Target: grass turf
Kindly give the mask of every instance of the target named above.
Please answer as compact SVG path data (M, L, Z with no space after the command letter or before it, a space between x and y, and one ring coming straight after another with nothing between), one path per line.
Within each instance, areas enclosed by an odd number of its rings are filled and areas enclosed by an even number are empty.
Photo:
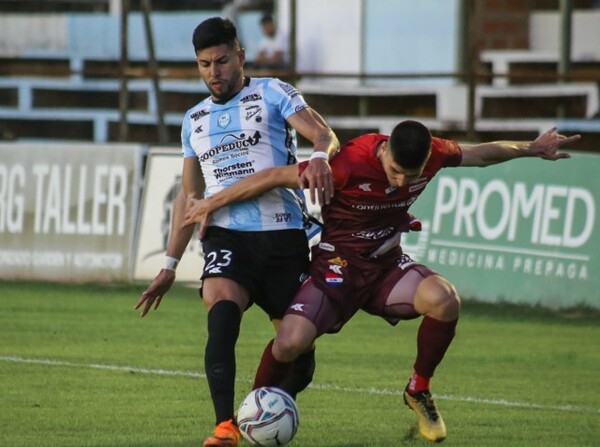
M196 291L177 284L157 310L142 320L133 306L145 285L69 285L46 283L2 282L0 288L0 446L24 446L200 446L215 421L202 369L207 315ZM456 339L432 381L432 389L448 428L447 446L596 446L600 435L600 314L587 308L564 312L504 304L492 305L466 301L463 306ZM403 322L394 328L371 316L358 314L339 335L322 337L317 344L317 369L313 385L298 397L302 423L298 435L289 446L336 447L428 445L416 432L414 415L402 405L401 392L412 369L418 320ZM263 348L273 333L267 317L254 307L245 315L237 348L238 374L236 402L240 402L250 389L252 378Z

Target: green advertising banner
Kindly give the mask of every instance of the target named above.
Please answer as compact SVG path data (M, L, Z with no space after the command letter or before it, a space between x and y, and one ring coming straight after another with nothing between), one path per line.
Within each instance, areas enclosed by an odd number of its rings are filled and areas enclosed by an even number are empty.
M442 274L454 283L462 297L494 302L508 302L538 304L553 308L564 308L583 305L600 309L600 223L597 218L600 199L600 155L573 153L572 158L555 162L526 158L484 168L448 168L441 171L411 208L411 212L423 221L423 232L405 235L403 245L405 252Z

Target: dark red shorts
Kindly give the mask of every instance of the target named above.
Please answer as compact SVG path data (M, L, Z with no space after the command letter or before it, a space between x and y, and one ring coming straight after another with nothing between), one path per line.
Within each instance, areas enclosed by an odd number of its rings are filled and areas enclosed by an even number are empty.
M286 313L304 316L315 324L318 334L338 332L353 315L361 309L371 314L380 316L393 325L404 319L411 319L419 316L413 306L415 291L422 280L436 273L423 265L415 262L408 256L399 251L374 259L367 259L350 255L339 250L325 251L317 247L312 248L311 278L303 284Z

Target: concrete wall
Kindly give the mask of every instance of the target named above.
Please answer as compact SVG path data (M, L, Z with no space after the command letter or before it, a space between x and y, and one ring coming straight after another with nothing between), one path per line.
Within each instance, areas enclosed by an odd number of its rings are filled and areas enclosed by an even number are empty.
M452 70L456 65L458 13L461 0L423 0L416 2L384 0L297 0L297 18L298 68L303 71L346 72L399 72ZM0 56L57 55L61 56L115 58L119 51L119 18L117 14L3 14L0 18ZM477 49L533 49L558 46L558 0L478 0L475 4ZM159 57L168 60L187 60L190 56L190 35L196 24L219 11L193 11L182 13L154 12L155 43ZM574 55L585 53L598 59L600 32L598 10L591 9L592 0L576 0L573 25ZM250 60L254 57L260 35L259 12L243 12L240 17L240 35ZM145 58L145 43L140 13L132 13L130 19L130 51L133 58ZM280 26L289 32L290 0L279 0L277 15Z
M452 71L455 66L457 44L456 37L458 0L422 0L418 2L402 2L390 0L298 0L297 18L298 70L340 73L378 73L383 72ZM118 15L100 14L79 14L36 16L21 16L11 14L0 17L0 27L3 31L0 55L25 57L35 55L53 55L81 59L118 59L120 52L120 20ZM193 12L182 13L153 13L152 20L156 53L160 60L193 60L191 41L192 31L199 22L214 15L215 11ZM260 37L259 12L245 12L239 18L239 33L249 60L253 59ZM147 58L143 21L140 13L131 13L129 19L129 52L131 60L143 60ZM283 14L289 14L289 2L282 1L278 16L282 27L290 28ZM22 33L22 29L29 29L30 33Z
M588 10L586 11L574 11L572 18L572 42L571 55L574 60L600 60L600 10ZM554 11L537 11L531 14L530 21L530 48L532 51L543 52L558 55L560 50L560 17L558 12Z
M528 49L530 44L529 39L529 15L535 11L558 11L560 7L560 0L473 0L475 18L477 22L475 33L477 40L476 46L480 51L498 49ZM597 5L597 0L571 0L573 9L583 9L588 10Z
M1 14L0 19L0 28L2 35L0 39L0 56L21 56L38 53L49 54L66 54L68 47L67 15L62 14ZM28 32L23 32L24 28Z

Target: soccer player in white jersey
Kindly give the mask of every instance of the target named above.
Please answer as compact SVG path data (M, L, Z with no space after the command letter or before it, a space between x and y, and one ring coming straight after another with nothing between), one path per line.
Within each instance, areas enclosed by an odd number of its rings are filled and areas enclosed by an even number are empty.
M183 157L182 189L176 198L165 266L142 294L135 307L145 316L152 307L156 309L174 281L176 267L194 231L193 226L181 227L187 199L208 197L249 175L271 167L296 164L296 131L313 143L314 152L301 180L301 186L310 189L311 199L327 204L333 193L333 181L327 158L340 148L335 135L319 114L308 106L301 95L293 86L275 78L249 78L244 75L245 54L239 43L235 26L227 19L211 18L198 25L193 34L193 43L200 76L212 94L185 113L181 134ZM234 418L235 345L238 338L242 313L254 303L267 312L276 329L287 307L308 271L309 253L305 230L307 217L301 192L283 188L277 188L260 197L223 208L216 213L209 227L203 230L202 240L205 264L202 276L201 296L208 309L208 337L205 350L205 370L216 417L215 432L205 440L203 446L238 446L239 434ZM314 350L309 350L297 363L297 373L287 385L293 395L308 385L314 370Z

